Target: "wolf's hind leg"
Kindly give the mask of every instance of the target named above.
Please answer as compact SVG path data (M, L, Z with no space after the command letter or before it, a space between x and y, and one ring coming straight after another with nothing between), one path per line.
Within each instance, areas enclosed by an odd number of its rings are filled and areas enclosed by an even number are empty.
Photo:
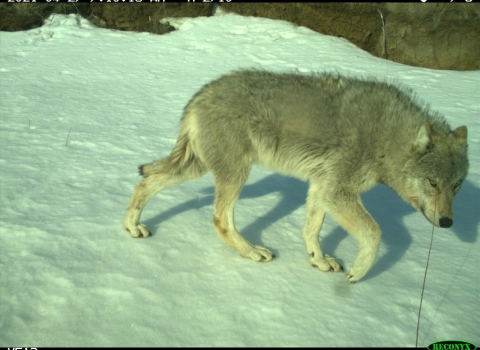
M319 269L322 271L330 271L334 272L343 271L342 266L333 258L322 252L319 241L319 235L323 222L325 214L325 210L321 208L320 202L321 196L321 186L313 182L311 182L307 199L307 218L303 230L302 237L305 242L310 264L314 267Z
M188 163L181 167L172 167L168 157L164 159L154 163L157 173L150 174L137 185L133 194L127 207L127 214L124 220L124 228L129 231L132 237L148 237L150 233L145 225L139 223L141 213L146 204L155 194L164 189L201 176L207 172L205 165L196 157Z
M257 261L263 262L272 260L275 257L274 254L265 248L257 245L253 245L240 235L236 229L234 223L234 207L248 174L250 166L245 169L237 169L236 173L228 174L221 174L224 176L219 176L214 172L216 188L214 211L214 226L219 236L225 244L239 251L241 256Z

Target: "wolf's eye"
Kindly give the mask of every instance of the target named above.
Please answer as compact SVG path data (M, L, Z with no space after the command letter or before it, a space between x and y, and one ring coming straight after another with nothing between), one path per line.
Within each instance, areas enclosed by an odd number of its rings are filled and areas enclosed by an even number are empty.
M459 182L455 183L453 188L456 189L461 185L461 184L460 180Z
M429 182L432 187L436 188L437 186L437 182L435 180L429 179Z

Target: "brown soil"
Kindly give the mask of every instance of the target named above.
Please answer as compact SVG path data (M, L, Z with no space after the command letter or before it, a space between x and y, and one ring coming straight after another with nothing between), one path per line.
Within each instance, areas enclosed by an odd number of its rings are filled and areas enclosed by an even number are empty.
M288 21L300 26L304 26L320 33L344 38L371 54L397 62L421 67L457 70L480 70L480 4L474 3L450 4L412 3L224 3L220 6L223 11L248 16L255 16ZM90 4L86 3L72 4L31 4L21 3L17 4L1 3L0 8L0 30L15 31L39 27L51 13L77 13L100 27L131 31L143 31L162 34L175 30L170 25L158 23L163 17L184 17L211 16L214 8L213 4L199 3L174 3Z

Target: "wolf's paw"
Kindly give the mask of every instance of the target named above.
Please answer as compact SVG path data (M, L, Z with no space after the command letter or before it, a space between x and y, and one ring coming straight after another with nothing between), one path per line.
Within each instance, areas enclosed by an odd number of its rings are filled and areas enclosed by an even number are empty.
M241 252L241 256L252 259L253 260L259 262L267 262L273 260L276 256L271 252L265 248L257 245L252 245L250 248L243 252Z
M147 237L151 235L146 225L142 224L139 224L137 225L124 228L130 233L131 237L137 238L140 237Z
M319 256L314 255L310 257L310 265L322 271L339 272L343 271L343 267L333 258L326 254L324 254L323 258ZM312 252L311 255L313 254Z
M354 267L352 267L348 273L346 275L347 283L353 284L354 283L361 279L366 273L368 271L360 271Z

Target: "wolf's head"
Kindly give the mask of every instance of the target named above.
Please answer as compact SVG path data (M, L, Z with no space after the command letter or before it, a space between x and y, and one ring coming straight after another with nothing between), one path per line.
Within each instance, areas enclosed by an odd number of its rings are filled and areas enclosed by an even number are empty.
M429 123L425 122L421 127L415 140L411 146L410 152L412 157L403 170L406 177L406 186L403 197L425 216L433 225L448 228L453 224L453 200L468 172L467 145L467 126L462 126L447 134L433 131Z

